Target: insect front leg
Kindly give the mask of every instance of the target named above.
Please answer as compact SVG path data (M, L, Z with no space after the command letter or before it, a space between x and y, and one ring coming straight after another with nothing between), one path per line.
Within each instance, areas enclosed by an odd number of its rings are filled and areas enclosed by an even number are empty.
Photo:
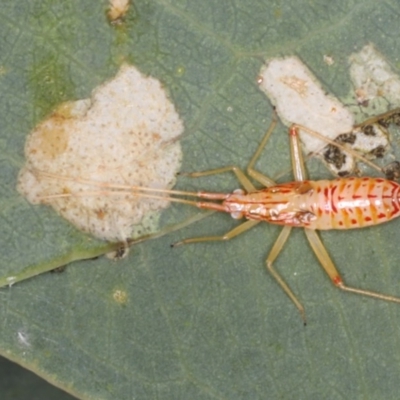
M246 169L248 176L249 176L266 187L271 187L277 184L270 178L254 169L254 166L265 147L267 142L276 126L277 122L276 114L274 114L270 125L250 161ZM184 175L191 177L203 177L232 171L236 176L238 180L247 192L252 192L256 190L255 186L251 182L242 170L236 166L229 166L210 170L197 172L185 174Z
M229 166L210 170L188 173L181 174L187 176L194 178L207 176L219 174L227 172L233 172L236 176L239 182L244 188L247 192L251 192L257 190L245 174L239 167L235 166Z
M307 238L314 252L321 264L326 273L328 274L333 284L340 289L345 291L370 297L386 301L400 303L400 298L395 296L385 295L380 293L367 290L350 287L345 285L341 277L316 231L304 228Z
M173 244L172 247L184 244L195 243L210 241L224 241L229 240L241 234L257 225L261 221L252 220L248 220L223 235L217 236L208 236L192 238L185 239L179 242Z
M157 232L141 236L138 238L127 238L127 242L130 247L143 242L149 240L157 239L165 235L185 228L211 215L215 211L207 211L205 212L199 213L187 219L180 223L171 225L164 228Z
M254 169L255 162L256 163L265 147L272 133L276 126L277 122L277 118L275 113L274 113L272 121L263 138L256 150L249 163L246 170L248 175L266 187L270 187L275 185L276 183L270 178Z

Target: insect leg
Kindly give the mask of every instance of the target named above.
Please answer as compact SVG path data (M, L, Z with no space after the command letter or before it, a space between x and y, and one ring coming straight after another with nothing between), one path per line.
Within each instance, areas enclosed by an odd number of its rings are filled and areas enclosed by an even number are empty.
M270 187L275 185L276 183L271 179L258 171L254 169L254 165L260 156L265 147L267 142L276 126L277 122L277 118L275 113L274 113L272 121L263 138L256 150L249 163L246 170L248 175L266 187Z
M220 236L208 236L192 238L185 239L172 245L174 247L179 245L191 243L195 243L209 241L222 241L229 240L235 237L257 225L261 221L251 220L247 220L247 221L239 225L225 234Z
M300 142L299 137L298 126L292 125L289 131L290 137L290 143L292 166L293 173L296 181L301 181L305 180L307 176ZM248 175L250 176L267 187L274 186L275 182L266 176L255 170L254 169L254 165L259 157L267 142L277 123L276 115L274 115L272 122L256 151L249 163L247 170Z
M299 131L297 126L292 125L289 130L290 145L292 166L294 177L296 181L303 181L307 179L307 174L305 168L303 156L299 136Z
M176 224L170 225L160 230L155 233L148 234L135 238L129 238L125 241L127 241L128 246L132 246L151 239L157 239L168 234L185 228L211 215L215 211L204 211L198 213L191 217L181 222Z
M370 118L366 120L361 123L354 126L354 128L360 128L378 123L382 126L387 126L391 124L394 124L399 125L400 108L396 108L389 111Z
M259 172L254 169L254 165L260 156L270 136L275 128L277 123L277 118L275 113L272 120L272 121L264 137L257 148L248 165L246 170L248 175L263 185L267 187L273 186L276 184L273 180ZM229 166L205 171L183 174L190 177L200 177L223 173L231 171L235 174L240 184L244 187L247 192L251 192L256 190L255 186L251 182L248 178L240 168L236 166Z
M306 325L305 311L303 306L296 296L274 267L273 263L280 253L290 234L292 227L285 226L281 231L270 252L267 258L266 263L266 267L273 277L277 282L292 301L300 313L301 317Z
M400 298L394 296L386 295L379 293L367 290L350 287L345 285L326 249L318 235L316 231L305 228L305 232L308 240L314 252L321 264L326 273L328 274L333 284L340 289L349 292L375 298L381 300L393 302L400 303Z
M218 174L232 171L236 176L239 182L244 188L248 192L252 192L256 190L254 186L244 173L239 167L235 166L229 166L210 170L190 173L185 173L181 175L183 175L195 178Z

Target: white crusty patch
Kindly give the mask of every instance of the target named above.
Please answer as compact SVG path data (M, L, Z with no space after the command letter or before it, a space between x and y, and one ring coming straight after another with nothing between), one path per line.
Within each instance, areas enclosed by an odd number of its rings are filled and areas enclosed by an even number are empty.
M111 185L142 186L161 189L173 187L175 176L181 165L181 149L178 139L183 131L183 125L175 109L158 80L145 76L132 66L123 64L116 77L94 90L90 99L64 103L48 118L39 124L28 137L25 147L26 163L19 174L18 189L30 202L50 204L58 213L82 230L109 241L124 240L132 236L133 226L147 219L147 229L154 223L152 217L154 212L168 206L167 201L138 198L129 190L111 192ZM68 197L50 198L64 193Z
M272 59L261 67L259 81L260 89L269 97L282 121L288 126L294 123L304 126L332 140L336 138L339 134L351 131L355 122L352 115L339 100L325 92L316 78L298 57L288 57L286 58ZM302 134L301 138L307 152L317 152L327 144L322 141L308 134Z
M398 105L400 101L400 77L394 73L390 65L380 53L375 48L371 43L362 48L360 52L354 53L349 57L350 67L350 75L353 83L356 100L361 104L380 98L385 98L384 107L387 107L387 101L392 105Z

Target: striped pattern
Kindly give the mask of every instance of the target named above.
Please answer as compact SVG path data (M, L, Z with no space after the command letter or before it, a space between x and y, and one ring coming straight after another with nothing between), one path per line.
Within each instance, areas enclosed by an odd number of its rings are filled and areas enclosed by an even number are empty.
M309 228L322 230L331 229L341 229L360 228L386 222L399 216L400 212L399 199L399 192L400 186L395 182L380 178L375 178L366 177L362 178L352 178L310 182L313 187L313 191L306 194L308 198L304 201L310 211L315 214L317 218L308 225Z
M281 184L254 192L245 194L231 194L223 203L221 209L234 215L239 215L248 219L265 221L271 223L322 230L360 228L386 222L400 215L399 195L400 186L395 182L380 178L363 177L365 178L346 178L331 180L293 182Z

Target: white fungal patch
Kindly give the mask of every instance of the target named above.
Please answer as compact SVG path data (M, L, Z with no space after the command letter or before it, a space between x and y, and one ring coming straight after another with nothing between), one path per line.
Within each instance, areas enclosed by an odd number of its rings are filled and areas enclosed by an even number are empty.
M359 104L365 104L375 99L385 99L383 107L387 107L387 101L392 105L398 105L400 101L400 77L393 72L391 67L384 57L378 52L372 44L367 44L360 52L352 54L349 59L350 65L350 74L354 87L355 98Z
M19 175L18 190L33 204L45 203L50 205L61 215L82 230L102 239L121 241L132 236L133 229L138 234L155 230L154 213L168 205L168 201L139 198L130 190L111 189L111 185L142 186L160 189L171 188L175 182L175 176L181 164L181 148L178 139L183 131L183 125L173 105L167 97L159 81L143 75L133 66L123 65L115 78L95 89L90 99L62 104L50 117L38 125L27 139L25 150L27 160ZM145 226L137 227L145 219ZM54 197L61 194L66 197Z
M327 94L322 88L319 82L304 64L296 57L289 57L280 59L273 59L261 68L259 82L260 88L269 97L282 121L288 126L294 123L304 126L332 140L342 133L351 131L354 124L353 116L336 98ZM310 135L302 133L301 138L307 152L317 152L325 147L326 143Z
M109 7L107 15L111 23L117 23L121 21L128 11L129 9L130 4L130 0L110 0L109 3Z
M354 119L352 114L339 100L325 92L317 79L297 57L289 57L281 59L273 59L261 68L259 82L261 90L265 92L275 106L279 116L286 125L298 124L308 128L331 140L335 140L342 146L359 152L370 158L381 156L388 147L387 131L376 123L354 126ZM334 145L327 145L324 141L304 132L300 132L302 141L306 152L320 155L335 175L344 176L354 172L356 165L356 161L353 156Z

